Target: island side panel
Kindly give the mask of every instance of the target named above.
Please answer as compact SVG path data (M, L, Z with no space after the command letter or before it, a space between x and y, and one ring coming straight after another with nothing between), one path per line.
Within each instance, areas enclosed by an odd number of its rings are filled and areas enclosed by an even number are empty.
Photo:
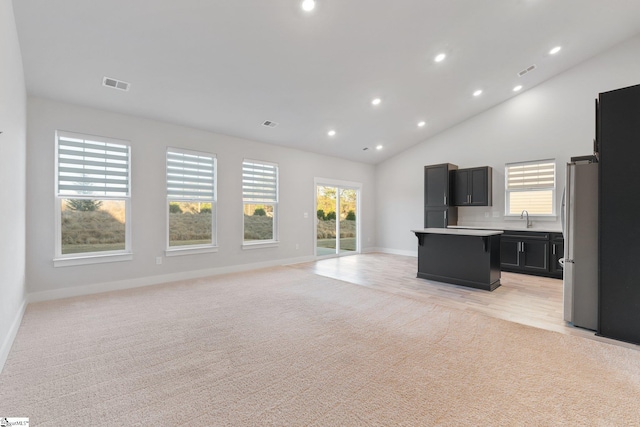
M477 288L487 290L493 290L500 285L499 235L482 237L460 235L417 233L420 242L418 252L418 277Z

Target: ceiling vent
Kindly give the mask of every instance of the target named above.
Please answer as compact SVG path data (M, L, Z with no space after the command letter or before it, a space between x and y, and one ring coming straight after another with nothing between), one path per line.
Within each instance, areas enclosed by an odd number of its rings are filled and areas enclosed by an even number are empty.
M366 151L370 149L367 147L365 147L361 150Z
M278 124L278 123L271 121L267 120L265 121L264 121L262 125L264 126L273 128L277 126Z
M103 86L109 87L120 90L124 91L128 91L130 86L130 84L126 82L106 77L104 77L103 80Z
M523 70L518 73L518 76L522 77L524 75L532 71L536 68L536 64L532 65Z

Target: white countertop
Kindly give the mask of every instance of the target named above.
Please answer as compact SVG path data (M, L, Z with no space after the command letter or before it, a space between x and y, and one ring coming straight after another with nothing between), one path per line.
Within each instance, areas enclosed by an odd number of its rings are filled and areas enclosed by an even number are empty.
M474 226L458 225L456 226L448 226L448 229L468 229L489 230L512 231L542 232L547 232L562 233L562 229L557 229L553 227L529 228L514 226L495 225L479 226Z
M427 229L410 230L415 233L433 234L459 235L464 236L477 236L484 237L502 234L502 231L494 230L473 229L461 228L425 228Z

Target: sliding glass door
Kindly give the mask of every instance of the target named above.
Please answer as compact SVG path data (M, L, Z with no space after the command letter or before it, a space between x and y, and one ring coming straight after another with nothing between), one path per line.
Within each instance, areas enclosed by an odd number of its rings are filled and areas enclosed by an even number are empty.
M316 183L316 256L333 256L359 253L359 187L354 187Z

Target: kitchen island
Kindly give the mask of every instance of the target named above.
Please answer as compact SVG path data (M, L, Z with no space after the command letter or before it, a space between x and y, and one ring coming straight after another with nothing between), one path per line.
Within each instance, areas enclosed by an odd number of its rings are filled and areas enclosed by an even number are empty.
M418 230L411 230L418 237L418 270L417 277L430 280L455 284L475 288L492 291L500 286L500 235L503 231L471 229L427 228Z

